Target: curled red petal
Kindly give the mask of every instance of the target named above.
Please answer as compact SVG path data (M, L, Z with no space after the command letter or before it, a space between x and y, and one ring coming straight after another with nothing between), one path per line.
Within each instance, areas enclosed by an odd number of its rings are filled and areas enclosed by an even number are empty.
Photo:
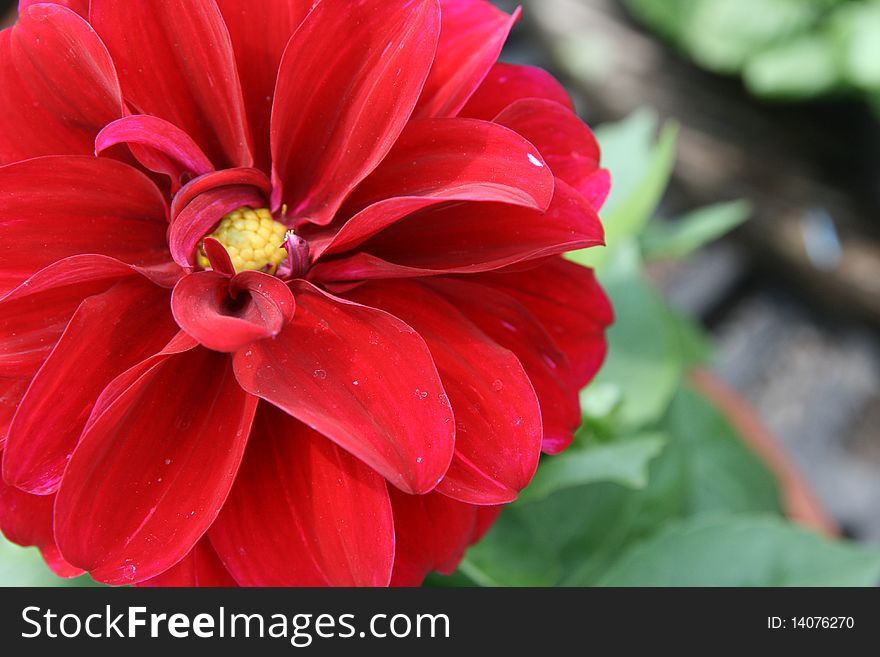
M223 565L207 537L202 537L182 560L164 572L150 579L140 582L138 586L154 587L236 587L237 583Z
M461 116L470 117L486 120L492 120L510 105L522 99L535 98L553 101L573 111L575 107L565 88L549 73L542 69L534 67L498 62L491 69L461 112Z
M252 167L251 139L230 36L216 3L212 0L193 0L183 3L176 0L91 0L90 20L112 55L126 99L138 112L159 117L173 124L192 137L217 167Z
M19 20L13 28L0 32L0 126L0 165L49 154L92 154L95 135L104 125L125 114L125 106L113 62L104 45L88 23L75 13L59 4L35 4L30 2L21 6Z
M61 554L70 562L90 572L96 580L111 584L131 584L157 576L181 560L211 525L229 493L247 441L257 401L238 387L226 355L198 348L165 358L119 395L86 430L67 467L55 504L55 534Z
M320 2L291 39L281 61L272 115L273 209L288 203L292 217L322 225L329 223L349 192L383 160L409 119L434 57L440 17L437 0L352 0L348 2ZM333 34L346 36L340 39L327 38Z
M121 118L109 124L101 130L95 141L95 151L99 153L117 144L124 143L128 145L136 159L149 170L170 176L172 183L172 191L176 192L189 179L212 171L214 168L211 162L189 135L170 123L160 118L146 115L134 115Z
M256 208L264 207L264 197L258 188L238 184L211 189L199 195L184 208L172 220L168 233L168 241L173 259L182 267L192 269L196 263L197 249L200 241L216 227L225 215L243 206L248 206Z
M385 482L382 477L356 458L285 413L266 404L261 404L254 425L254 433L229 499L209 532L210 539L226 566L238 582L247 586L386 586L390 580L395 548L393 518Z
M243 272L232 278L220 272L204 271L191 274L182 278L174 289L171 306L175 319L182 329L207 348L223 352L234 352L257 340L276 337L294 314L295 305L294 298L289 288L277 278L260 272L250 271Z
M540 454L542 436L540 408L532 384L515 355L497 344L482 332L451 304L418 282L385 282L357 287L347 295L357 301L386 310L415 328L427 343L437 367L456 420L455 456L437 491L463 502L475 504L498 504L513 501L534 475Z
M280 61L288 41L315 4L317 0L216 0L229 31L241 82L244 101L248 117L253 133L255 166L270 171L270 117Z
M0 241L0 294L4 294L43 267L69 256L80 254L102 254L142 267L165 265L170 261L165 234L167 209L161 193L148 178L134 168L116 161L84 156L47 156L0 167L0 230L4 238Z
M110 381L126 369L159 351L178 330L168 311L169 292L139 277L120 281L105 293L87 298L80 304L51 353L35 376L20 403L8 432L6 448L3 454L3 477L9 483L34 494L48 494L56 490L68 460L79 439L94 402Z
M267 199L272 188L269 179L263 172L253 168L232 168L214 171L196 178L184 185L172 200L170 215L172 221L196 198L206 192L229 186L252 186L261 193Z
M518 8L511 17L484 0L441 0L442 25L437 53L416 110L416 116L441 117L456 116L465 105L496 61L511 29L522 12Z
M603 243L603 229L595 212L581 195L563 182L557 179L556 192L546 213L500 203L450 203L426 208L405 217L363 243L354 255L315 263L309 275L315 280L334 282L389 278L405 278L446 273L473 273L493 270L519 263Z
M330 296L302 280L291 283L297 306L294 318L274 340L263 340L234 355L234 366L239 381L246 390L270 402L332 440L387 478L391 483L408 492L423 493L434 488L448 468L453 451L454 420L433 361L424 341L410 326L384 312Z

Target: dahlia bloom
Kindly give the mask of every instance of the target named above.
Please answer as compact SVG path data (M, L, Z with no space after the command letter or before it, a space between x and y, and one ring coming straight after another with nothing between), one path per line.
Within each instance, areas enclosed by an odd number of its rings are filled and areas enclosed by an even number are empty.
M62 577L87 572L102 583L159 585L416 585L432 570L448 572L533 476L540 454L563 451L579 422L578 393L603 360L611 307L589 271L562 259L561 253L603 242L597 213L610 185L594 139L558 83L539 69L495 63L514 20L482 0L78 0L50 3L21 0L18 24L0 34L0 421L3 482L0 486L0 528L15 543L39 546L48 564Z

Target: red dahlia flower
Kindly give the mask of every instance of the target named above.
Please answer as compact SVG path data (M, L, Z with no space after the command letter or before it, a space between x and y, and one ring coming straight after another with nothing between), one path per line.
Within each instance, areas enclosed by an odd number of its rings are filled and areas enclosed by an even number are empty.
M80 0L42 4L22 0L18 24L0 34L0 435L4 436L0 523L11 541L39 546L52 569L67 577L88 570L99 582L165 585L418 585L429 570L449 571L535 472L541 450L552 454L566 448L579 421L578 392L602 361L610 307L589 271L561 259L564 251L602 243L597 211L609 188L596 143L556 81L537 69L494 63L514 19L480 0Z

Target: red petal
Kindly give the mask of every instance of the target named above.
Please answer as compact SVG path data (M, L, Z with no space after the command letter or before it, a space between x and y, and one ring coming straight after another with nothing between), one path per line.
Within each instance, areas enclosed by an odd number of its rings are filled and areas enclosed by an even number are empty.
M136 115L122 118L106 126L98 135L95 142L96 153L100 153L114 145L122 143L128 144L135 158L149 170L168 175L172 182L172 191L176 192L189 178L211 172L214 168L211 162L189 135L161 118L145 115Z
M91 572L96 580L113 584L134 583L156 576L181 560L214 521L230 490L246 444L257 400L243 392L235 381L227 356L203 349L196 349L166 358L118 396L86 430L69 463L58 493L55 511L55 531L60 551L69 561Z
M534 146L514 132L493 123L469 119L427 119L410 122L388 155L379 166L354 192L346 202L345 209L359 210L391 196L429 196L457 200L496 201L544 210L549 206L553 194L554 180Z
M95 402L83 432L87 431L91 426L112 404L115 400L140 379L166 361L171 356L195 349L199 344L181 330L175 335L162 350L128 369L119 375L108 384Z
M416 111L417 116L447 117L456 116L465 105L495 63L511 29L520 16L519 8L511 17L483 0L441 0L442 27L436 56Z
M231 168L213 172L200 176L186 184L174 197L172 201L170 216L172 221L194 200L203 193L229 186L251 186L260 191L264 197L268 197L271 190L271 184L267 176L261 171L251 168Z
M596 181L593 177L599 166L600 156L599 146L591 130L571 110L552 101L536 99L527 99L516 102L503 111L495 120L517 132L535 145L555 175L583 194L591 195L599 204L592 207L598 210L610 190L610 178L603 178L609 185L602 193L595 189Z
M349 294L354 300L388 311L414 327L428 344L455 415L456 426L455 455L447 473L436 490L460 501L475 504L498 504L512 501L531 479L536 469L541 447L541 414L533 387L514 354L493 342L452 305L422 285L411 282L384 282L357 288Z
M6 449L3 455L3 477L9 483L32 493L44 495L56 490L67 462L77 443L95 401L110 381L125 370L160 350L178 330L169 313L169 292L138 277L118 284L103 294L87 298L79 307L50 355L34 378L20 403L8 433Z
M322 281L341 281L386 278L400 278L445 273L472 273L492 270L518 263L602 243L603 235L601 223L593 210L579 193L557 179L556 193L546 213L500 203L451 203L422 210L398 221L361 245L361 253L331 261L316 263L309 276Z
M285 48L290 38L315 4L317 0L217 0L230 34L237 64L245 104L254 139L255 166L266 171L270 170L271 161L269 136L271 111L280 61Z
M25 377L0 377L0 451L4 446L7 432L13 416L20 400L27 388L29 383L29 378Z
M559 258L553 258L536 268L521 272L482 275L477 279L503 290L522 303L547 329L554 341L567 355L572 366L575 387L579 389L591 380L600 367L606 352L605 329L613 322L613 311L608 299L591 270Z
M357 245L409 213L450 200L471 201L493 201L545 210L551 201L554 187L553 176L533 146L510 130L488 122L454 119L430 119L411 122L382 164L349 197L340 214L351 217L327 246L326 254L341 252ZM390 194L400 198L387 199Z
M445 279L437 279L430 282L431 287L450 301L482 331L501 346L513 352L518 358L535 389L540 405L543 424L543 452L558 453L569 446L573 438L573 433L581 423L578 389L572 386L571 367L565 354L561 352L541 323L518 301L500 290L469 281Z
M158 587L233 587L238 586L236 582L225 568L207 538L201 538L182 560L169 569L157 576L139 583L139 586Z
M453 453L454 423L440 379L424 341L409 326L386 313L327 295L302 280L292 283L297 306L295 316L276 339L260 341L234 357L234 366L239 382L248 391L263 398L339 444L406 492L422 493L433 489L446 471Z
M126 99L141 113L154 115L172 123L191 136L218 167L239 166L248 167L253 164L250 143L250 134L230 37L220 12L214 0L193 0L183 3L176 0L91 0L90 20L113 56Z
M123 115L125 110L113 62L104 45L86 21L75 13L57 4L37 4L23 9L16 27L0 32L0 126L0 164L51 154L92 154L95 134L107 123Z
M105 292L121 278L133 275L132 270L121 262L99 256L84 255L68 258L43 269L0 300L0 367L5 376L30 378L44 361L60 336L77 307L87 297Z
M281 62L272 116L273 206L288 203L293 217L322 225L329 223L349 192L378 165L394 143L409 118L428 73L434 55L439 24L439 10L436 0L351 0L345 3L323 2L316 7L291 40ZM343 38L327 38L336 34Z
M81 575L83 571L65 562L58 552L53 535L53 508L56 496L38 496L29 494L7 485L0 478L0 530L12 542L23 547L36 546L40 549L46 562L56 575L67 578Z
M492 120L501 112L514 102L528 98L538 98L556 102L574 111L575 107L565 88L550 74L542 69L534 67L503 63L498 62L494 65L462 111L460 115L486 120Z
M385 482L375 471L293 418L267 404L261 404L255 422L254 435L228 501L209 533L211 540L227 567L239 583L246 586L386 586L390 579L394 553L394 528L390 503Z
M183 268L192 268L195 264L198 244L221 220L224 215L244 206L257 208L264 207L264 198L260 190L252 186L230 185L209 190L203 193L192 201L172 220L168 233L168 241L173 259Z
M0 168L0 230L4 238L0 241L0 294L4 294L41 268L68 256L85 253L108 255L130 264L145 266L164 264L170 260L166 243L165 203L157 188L148 178L130 166L111 160L74 156L55 156L29 160Z
M49 0L54 4L62 5L76 12L84 18L88 18L89 4L90 0ZM18 5L18 11L21 16L26 9L32 5L45 3L47 0L19 0Z
M395 586L420 586L428 572L439 571L448 574L453 572L462 558L475 530L478 507L458 502L436 492L417 496L408 495L393 489L389 491L394 514L394 521L397 547L391 584Z
M172 309L176 320L180 327L207 348L223 352L234 352L259 339L276 337L294 314L295 302L290 289L277 278L260 272L252 271L243 272L232 279L218 272L205 271L188 275L180 280L174 290L172 301Z

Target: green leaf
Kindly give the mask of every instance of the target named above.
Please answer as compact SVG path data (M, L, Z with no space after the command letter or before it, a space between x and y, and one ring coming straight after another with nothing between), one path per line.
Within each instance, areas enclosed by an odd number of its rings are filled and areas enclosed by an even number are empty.
M459 572L480 586L551 586L557 582L561 574L561 567L553 534L536 533L531 526L532 520L529 512L519 507L514 506L506 508L490 532L491 539L482 541L471 549L459 568Z
M746 221L752 212L751 205L745 201L734 201L708 206L694 211L677 220L664 222L653 222L649 224L641 238L642 253L646 259L675 259L684 257L721 237Z
M773 45L809 29L817 17L819 8L813 3L802 0L712 0L702 2L683 29L681 38L688 53L700 64L713 71L729 73L738 72L753 55Z
M609 259L621 244L641 233L660 201L666 189L675 163L678 128L675 124L665 124L657 140L658 118L653 111L639 110L623 121L615 124L601 126L596 131L602 150L602 163L611 173L613 182L611 192L601 214L605 231L606 248L585 249L568 255L571 259L583 265L598 268Z
M835 12L832 21L831 33L836 45L843 73L849 82L858 87L871 91L880 90L880 4L876 3L865 4L850 4Z
M644 488L647 484L647 469L649 464L661 451L667 439L661 434L653 433L618 440L609 444L596 444L581 448L573 448L560 455L546 458L531 483L522 493L519 499L522 503L543 499L560 490L602 481L614 482L630 488Z
M588 400L594 390L613 385L620 393L620 403L613 416L619 421L622 430L634 430L659 419L665 412L680 382L683 370L683 358L680 326L660 296L642 277L638 251L634 243L628 243L620 248L612 261L600 277L613 303L615 310L615 322L607 332L609 347L607 359L598 375L582 394L583 400Z
M781 507L775 479L760 460L740 439L725 416L695 391L683 386L676 395L663 424L664 430L672 437L670 456L680 459L685 470L689 514L724 511L729 512L780 512Z
M829 93L840 87L840 74L836 60L833 46L824 35L806 35L799 38L779 44L756 55L749 60L743 69L743 79L746 86L754 95L767 98L790 100L812 99Z
M607 586L876 586L880 580L880 550L863 548L852 544L827 540L776 517L754 515L728 516L722 515L688 520L670 527L651 538L626 550L597 583Z

